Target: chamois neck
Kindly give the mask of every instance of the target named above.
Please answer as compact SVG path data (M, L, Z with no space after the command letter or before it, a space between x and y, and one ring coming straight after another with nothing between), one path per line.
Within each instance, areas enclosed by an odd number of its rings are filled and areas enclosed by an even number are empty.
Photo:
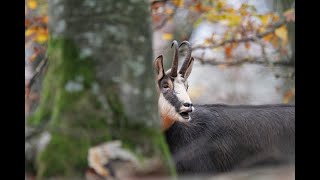
M167 130L172 126L175 121L175 119L174 121L171 117L167 116L161 116L162 130L162 131L166 131Z

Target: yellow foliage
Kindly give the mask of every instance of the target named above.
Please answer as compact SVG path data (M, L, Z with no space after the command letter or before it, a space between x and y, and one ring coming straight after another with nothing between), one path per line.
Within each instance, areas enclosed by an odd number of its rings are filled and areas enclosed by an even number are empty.
M34 27L35 28L30 28L25 31L25 36L28 37L28 36L35 35L34 40L39 43L43 43L47 41L48 39L48 31L47 29Z
M284 46L285 45L288 43L288 31L285 25L284 25L279 28L275 30L275 34L282 40Z
M261 21L263 26L264 26L268 25L271 19L271 15L269 14L265 14L267 15L262 15L260 18Z
M37 0L28 0L27 3L28 7L33 10L34 8L35 10L38 6L37 2L35 1Z
M274 36L274 34L269 34L265 36L264 35L263 40L268 42L272 40Z
M217 3L216 7L218 11L221 11L226 5L226 4L225 0L219 0Z
M239 15L235 14L229 14L231 15L227 16L228 21L229 19L229 24L230 26L234 26L239 25L241 21L241 17Z
M219 20L217 13L215 9L211 9L208 13L206 17L208 21L214 22Z
M184 3L184 0L172 0L172 2L175 6L179 7L183 7Z
M25 36L29 36L35 33L35 29L34 28L30 28L25 31Z
M48 31L44 30L40 30L37 35L35 39L38 43L43 43L47 41L48 39Z
M164 33L162 36L163 39L166 40L172 40L173 38L173 34L171 33Z

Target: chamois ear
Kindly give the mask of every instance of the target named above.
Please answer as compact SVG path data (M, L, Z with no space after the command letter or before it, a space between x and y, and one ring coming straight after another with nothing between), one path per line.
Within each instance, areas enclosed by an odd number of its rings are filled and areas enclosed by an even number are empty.
M185 78L186 80L189 76L192 70L194 59L192 56L188 65L188 67L185 74Z
M154 65L156 70L157 81L158 81L163 78L163 77L165 74L163 66L163 56L161 55L159 56L155 59Z

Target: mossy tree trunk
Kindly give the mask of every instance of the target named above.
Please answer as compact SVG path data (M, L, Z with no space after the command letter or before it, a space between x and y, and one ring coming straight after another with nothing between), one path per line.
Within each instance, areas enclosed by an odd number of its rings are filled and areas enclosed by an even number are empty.
M51 0L49 4L49 22L50 38L48 52L49 61L48 70L43 85L43 89L39 106L29 122L35 125L49 119L47 129L51 135L51 139L47 147L37 156L38 178L57 176L74 176L82 174L87 165L87 152L90 147L112 139L122 139L124 146L141 155L146 156L160 155L169 153L158 127L158 118L156 102L156 91L154 87L154 77L152 65L152 49L150 23L148 5L145 1L135 0L110 0L106 1L100 0Z

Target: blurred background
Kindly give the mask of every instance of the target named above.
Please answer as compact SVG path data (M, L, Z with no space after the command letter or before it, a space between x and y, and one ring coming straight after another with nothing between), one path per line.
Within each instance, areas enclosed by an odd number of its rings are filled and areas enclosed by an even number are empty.
M25 162L26 178L39 178L75 176L88 179L91 174L104 177L103 170L96 170L111 162L109 159L92 165L89 149L114 140L121 140L121 144L132 153L142 157L164 156L165 148L159 135L148 129L157 128L158 120L153 68L152 63L156 56L164 55L165 70L169 68L174 51L170 48L172 40L182 41L187 40L191 43L195 60L193 71L189 79L189 94L194 104L211 104L215 103L232 104L295 104L295 0L144 0L104 1L94 0L25 0ZM114 151L121 151L108 144L100 148ZM185 50L181 49L180 54L180 64L184 58ZM159 167L155 162L152 167Z

